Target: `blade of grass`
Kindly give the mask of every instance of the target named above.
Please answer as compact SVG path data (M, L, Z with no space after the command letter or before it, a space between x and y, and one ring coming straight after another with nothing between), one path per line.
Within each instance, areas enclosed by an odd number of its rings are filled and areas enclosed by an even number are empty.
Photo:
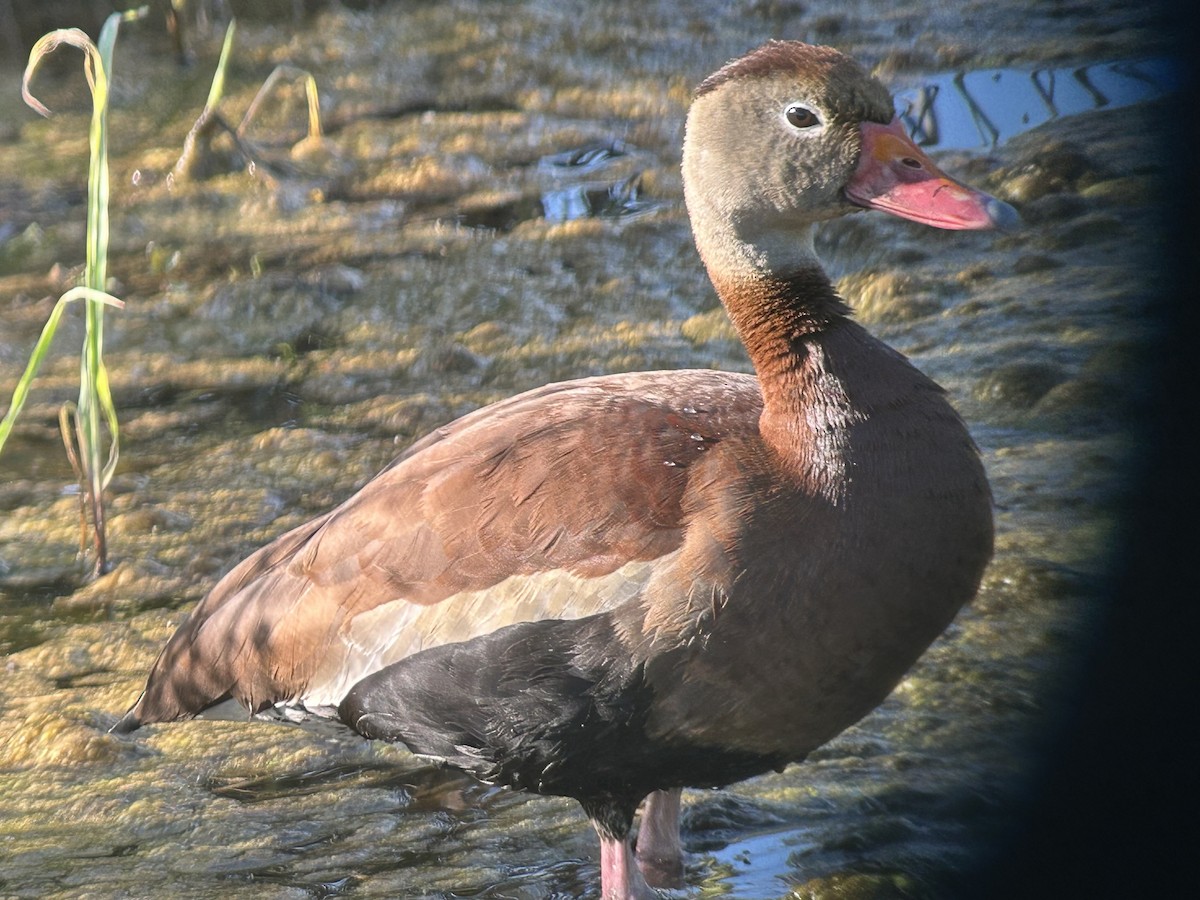
M236 24L236 19L231 19L227 28L220 55L202 115L212 110L220 100L223 94L226 69L230 58Z
M173 167L169 178L185 180L202 176L211 141L216 133L223 131L229 133L236 144L240 143L238 137L215 110L223 95L226 72L230 58L236 29L236 20L232 19L227 27L221 52L205 105L185 139L182 153Z
M88 438L82 447L89 457L85 470L90 476L90 486L98 541L104 541L102 493L109 483L119 458L119 430L106 367L103 361L103 306L88 304L84 351L81 361L81 386L77 416L82 421L78 430ZM147 15L148 6L126 12L112 14L105 21L98 38L97 51L103 77L94 77L92 124L89 131L90 154L87 238L86 285L102 292L107 284L107 255L109 239L109 192L108 139L108 75L112 69L112 56L120 23ZM102 414L109 433L110 445L106 462L100 466L101 443L100 418Z
M306 70L284 64L276 67L269 75L250 104L237 130L238 136L244 136L250 124L257 114L261 104L282 79L287 78L303 82L306 94L308 118L308 140L318 140L322 134L320 118L319 96L315 78Z
M43 327L41 334L32 352L24 373L18 381L11 398L8 411L0 422L0 450L2 450L19 414L25 403L33 381L48 352L57 328L68 303L81 299L104 304L120 309L124 307L124 302L102 291L95 291L90 288L81 286L72 289L60 297Z

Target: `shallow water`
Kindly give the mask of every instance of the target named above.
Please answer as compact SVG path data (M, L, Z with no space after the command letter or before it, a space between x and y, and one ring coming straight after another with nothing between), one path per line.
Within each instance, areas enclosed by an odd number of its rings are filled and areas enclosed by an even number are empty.
M929 149L985 150L1053 119L1100 109L1113 110L1137 103L1168 97L1180 89L1182 82L1182 66L1169 58L1103 62L1089 65L1028 70L1020 68L992 69L953 72L921 77L917 86L896 89L897 109L918 144Z
M418 435L474 407L548 381L608 371L702 365L746 371L747 363L696 260L681 203L677 153L689 88L711 69L770 35L830 41L873 65L901 91L958 72L997 128L999 143L966 142L941 119L945 167L1019 205L1027 225L1015 235L939 233L865 214L826 227L818 247L861 319L946 387L979 441L997 498L998 550L981 593L882 708L801 765L724 790L686 794L687 897L941 897L1013 816L1043 730L1094 627L1122 494L1128 415L1145 394L1133 372L1152 350L1161 152L1159 107L1149 100L1046 120L1000 112L972 75L1073 71L1097 62L1162 58L1151 9L1062 13L1057 5L1005 2L950 12L931 4L803 4L527 4L421 4L241 26L224 111L236 121L273 65L286 61L314 72L329 124L321 146L301 145L301 97L255 125L255 175L239 160L203 181L167 178L207 91L215 41L182 73L149 25L126 28L117 44L112 273L128 308L108 317L108 360L122 423L123 458L110 495L112 574L83 584L76 493L57 438L57 406L74 395L80 325L69 321L0 466L0 734L0 895L18 897L594 897L595 842L574 804L495 791L435 770L397 749L270 725L210 722L147 729L126 740L105 732L135 696L158 647L214 580L256 546L343 499ZM59 116L42 122L18 106L16 73L2 72L0 155L0 386L13 384L52 301L82 259L85 106L75 71L38 80L37 92Z

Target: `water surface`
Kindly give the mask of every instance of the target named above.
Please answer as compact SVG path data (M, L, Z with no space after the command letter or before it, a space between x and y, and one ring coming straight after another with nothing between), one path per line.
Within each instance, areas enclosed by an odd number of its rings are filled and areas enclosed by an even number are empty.
M1115 110L1132 104L1169 97L1180 89L1183 82L1182 64L1169 58L1112 61L1078 66L1037 69L1012 68L963 71L920 77L918 85L896 90L897 109L919 145L933 149L985 150L1053 119L1098 110Z

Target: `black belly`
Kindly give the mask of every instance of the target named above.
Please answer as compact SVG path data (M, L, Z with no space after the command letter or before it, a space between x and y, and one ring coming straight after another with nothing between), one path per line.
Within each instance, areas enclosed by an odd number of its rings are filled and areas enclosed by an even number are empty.
M781 767L791 760L715 746L704 746L647 737L645 725L656 694L645 681L643 666L633 661L615 635L608 613L577 620L547 620L510 626L483 637L419 652L369 676L355 686L339 706L340 718L365 737L403 743L415 753L443 760L487 782L579 800L593 817L631 817L638 803L652 790L679 787L717 787Z

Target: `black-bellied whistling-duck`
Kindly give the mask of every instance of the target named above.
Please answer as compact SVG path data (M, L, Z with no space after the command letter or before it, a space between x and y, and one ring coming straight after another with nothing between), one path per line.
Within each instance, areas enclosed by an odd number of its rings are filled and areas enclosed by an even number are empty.
M974 443L939 387L852 321L813 253L813 224L866 207L943 228L982 230L1016 220L1012 208L949 179L904 135L884 86L835 49L772 41L702 82L688 116L683 161L686 200L701 258L753 362L757 377L708 371L642 372L550 385L474 412L420 440L341 507L276 539L232 570L197 607L154 663L145 691L115 730L189 717L232 697L256 714L292 707L336 717L368 738L398 742L497 784L578 799L600 835L603 897L650 897L629 837L637 806L654 793L641 851L647 865L677 863L678 788L725 785L797 761L875 708L975 592L992 549L991 495Z

